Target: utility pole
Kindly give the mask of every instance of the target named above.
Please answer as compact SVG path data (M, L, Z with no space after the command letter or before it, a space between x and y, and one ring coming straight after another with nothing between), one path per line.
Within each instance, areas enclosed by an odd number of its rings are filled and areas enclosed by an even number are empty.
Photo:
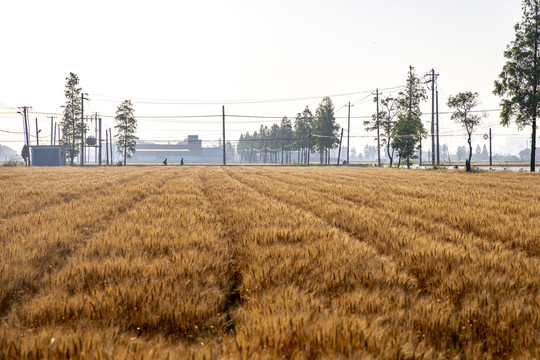
M98 123L98 114L96 111L95 116L94 136L96 143L94 146L94 163L98 164L98 149L100 146L98 143L99 136L98 132L99 128Z
M355 105L351 105L349 101L348 105L348 120L347 145L347 163L349 166L349 162L350 144L350 107Z
M81 93L81 140L80 161L80 165L84 167L84 100L88 100L89 99L84 96L89 94L85 93Z
M432 74L432 81L431 79L432 85L432 119L431 123L432 143L432 165L436 164L435 163L435 72L433 68L431 72Z
M39 134L40 130L38 128L38 120L39 119L35 118L36 128L36 143L38 147L39 145Z
M382 166L381 165L380 148L380 135L379 116L379 95L383 93L379 93L378 89L376 89L376 93L377 109L376 117L377 125L377 145L378 163L378 167Z
M110 150L110 155L111 165L113 165L113 141L112 132L111 128L109 128L109 132Z
M99 123L98 142L98 165L101 166L102 164L102 118L100 118L98 119ZM96 112L96 116L97 118L97 114Z
M436 71L432 68L431 72L424 76L424 83L428 85L428 90L431 84L432 98L432 106L431 129L431 137L432 141L431 156L432 165L435 165L435 156L437 153L437 164L439 164L439 149L437 144L437 149L435 149L435 105L436 97L435 93L437 89L437 79L439 74L434 72ZM437 140L438 138L438 122L437 124ZM437 122L438 120L438 109L437 111ZM437 101L437 108L438 106L438 99ZM438 97L438 91L437 94Z
M223 166L227 165L226 164L226 150L225 131L225 108L226 107L222 106L222 115L223 133Z
M53 129L54 122L54 118L56 117L53 116L48 117L51 119L51 136L50 145L53 145L53 141L55 128Z
M108 167L109 163L109 139L108 141L109 136L107 135L109 135L107 130L105 130L106 137L105 141L106 159L106 164Z
M341 132L340 143L338 153L337 166L339 166L340 162L340 158L342 146L343 134L343 130L344 130L342 127Z
M29 132L30 132L29 128L28 119L28 110L32 108L31 107L25 106L21 107L18 108L23 110L21 114L21 112L19 112L23 117L24 135L25 139L25 143L28 153L28 166L31 166L30 147L30 137Z
M311 130L309 130L308 141L307 158L307 166L309 166L310 162L311 139Z
M436 90L436 138L437 158L437 165L440 165L440 152L439 125L439 119L438 94L438 90Z
M57 128L57 124L55 121L54 125L53 140L53 145L56 145L56 140Z
M489 128L489 136L490 152L490 167L492 167L492 130L493 129Z

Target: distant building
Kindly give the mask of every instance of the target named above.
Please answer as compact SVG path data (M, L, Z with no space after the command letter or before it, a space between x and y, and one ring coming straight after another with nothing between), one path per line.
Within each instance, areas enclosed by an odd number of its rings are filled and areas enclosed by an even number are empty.
M66 166L66 147L63 145L43 145L41 146L30 146L31 154L31 162L32 166Z
M184 158L184 163L218 162L222 161L222 148L218 147L202 147L202 142L197 135L190 135L185 139L175 144L170 144L154 143L141 141L136 143L136 150L129 162L148 163L161 163L166 157L169 164L180 163L181 159Z

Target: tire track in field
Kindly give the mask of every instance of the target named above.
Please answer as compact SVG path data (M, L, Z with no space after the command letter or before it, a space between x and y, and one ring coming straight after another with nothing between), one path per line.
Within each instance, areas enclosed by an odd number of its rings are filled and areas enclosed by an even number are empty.
M377 217L388 220L393 224L393 229L387 229L387 232L392 231L396 233L391 236L381 233L378 229L378 223L366 223L359 228L351 225L346 221L339 221L330 214L320 214L300 201L293 201L289 198L278 196L270 191L264 192L237 175L240 179L236 180L257 191L264 195L297 207L312 214L316 217L326 222L332 226L336 226L352 236L375 246L379 253L389 256L399 263L403 260L395 257L397 253L402 257L406 248L416 254L411 241L425 235L426 231L407 226L407 222L398 220L392 215L375 208L363 207L374 213L375 218ZM422 268L428 265L417 265L410 269L402 269L417 279L419 286L424 292L431 293L431 289L440 285L432 280L442 281L441 274L437 275L439 265L432 263L430 269ZM456 241L447 241L448 246L458 249L459 258L455 258L456 254L442 250L441 256L452 256L452 270L457 262L472 262L467 245ZM328 199L329 194L306 187L305 191L321 195L336 205L345 204L360 211L362 206L336 195L339 201ZM404 238L400 240L399 228L416 234L409 237L409 241ZM498 251L488 248L483 256L500 256ZM524 268L527 272L534 273L538 268L536 260L531 265L536 269ZM274 182L290 185L299 185L282 180L273 179ZM428 256L434 256L426 250L422 261L426 262ZM481 266L488 271L491 265L481 262ZM437 244L436 239L427 234L433 245ZM369 237L378 238L383 241L368 241ZM267 176L257 175L260 179L269 180ZM439 275L439 279L433 277ZM229 172L229 176L234 177ZM264 180L259 183L264 184ZM522 263L522 267L527 265Z
M229 277L227 283L227 289L225 290L226 298L222 311L226 316L227 324L225 330L235 332L236 328L236 321L233 315L234 311L242 305L243 300L240 294L240 287L242 283L242 270L246 265L246 253L239 245L235 243L235 229L231 229L226 223L224 218L227 214L215 206L217 200L213 198L209 187L208 168L204 168L198 174L202 186L201 191L207 201L210 205L209 208L220 220L221 225L224 230L222 235L227 247L227 255L229 259L228 271Z
M109 210L102 217L94 218L88 223L81 222L74 224L70 238L64 239L54 236L47 244L42 245L42 249L23 265L20 274L15 274L16 278L10 283L5 281L4 276L0 279L0 318L5 318L10 311L17 303L35 296L43 283L46 276L50 276L51 272L58 271L67 264L63 261L74 253L97 233L105 231L113 223L114 219L131 209L146 198L149 195L144 193L131 199L118 202L110 201L114 208ZM141 183L141 180L154 175L149 171L142 177L133 178L126 181L122 181L120 185L124 185L132 183ZM165 185L175 174L170 174L168 178L162 179L153 190L154 194ZM104 195L114 195L117 187L107 189ZM42 225L48 226L46 217ZM79 212L85 214L82 208ZM83 196L80 201L84 200Z

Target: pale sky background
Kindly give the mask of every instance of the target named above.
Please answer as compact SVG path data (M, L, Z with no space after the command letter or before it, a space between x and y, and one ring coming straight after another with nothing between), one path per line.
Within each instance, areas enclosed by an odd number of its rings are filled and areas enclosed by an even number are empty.
M104 119L106 127L112 127L115 109L123 99L132 99L139 124L138 136L145 140L182 140L189 134L198 134L208 144L221 137L221 118L171 118L175 116L220 115L224 104L226 114L279 117L275 119L245 118L227 118L227 140L237 140L241 132L257 130L262 122L269 126L284 116L293 118L308 105L314 114L323 96L330 95L334 103L338 122L343 126L347 124L345 103L351 101L351 146L359 149L375 143L364 129L361 117L376 112L370 91L404 85L410 64L420 77L434 68L439 75L439 110L446 113L448 96L463 91L479 91L481 103L479 110L498 110L500 99L492 95L493 85L504 64L503 51L515 37L514 26L521 18L521 2L517 0L381 0L377 1L349 0L261 0L143 1L131 0L59 1L4 0L0 4L0 143L20 151L23 141L21 116L13 108L32 105L31 125L33 133L37 116L41 130L40 140L49 143L50 126L49 113L60 114L65 101L64 92L65 80L71 71L79 76L81 86L90 99L85 105L85 112L98 112ZM529 137L530 127L520 132L514 124L506 130L499 126L498 112L491 112L474 139L482 146L485 142L481 137L491 126L494 132L494 152L506 144L508 136ZM467 143L462 130L445 115L441 115L441 144L447 143L451 149ZM431 103L431 99L422 104L424 127L430 128ZM256 102L263 99L289 99L303 98L297 101ZM396 90L381 90L387 96ZM253 99L256 103L237 103ZM207 102L195 105L185 102Z

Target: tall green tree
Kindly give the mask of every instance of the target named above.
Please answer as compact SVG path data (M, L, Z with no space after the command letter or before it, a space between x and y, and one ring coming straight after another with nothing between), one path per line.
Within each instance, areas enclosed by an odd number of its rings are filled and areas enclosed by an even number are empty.
M410 66L406 83L405 89L398 94L396 107L397 115L397 121L394 128L393 139L391 145L396 150L399 157L398 167L402 159L406 160L408 168L410 166L410 159L416 157L415 154L422 137L425 137L426 132L421 121L421 117L420 102L427 100L426 90L421 83L419 78L415 75L414 67Z
M284 155L286 158L285 163L290 163L290 152L294 134L293 129L292 123L287 117L283 117L279 127L279 131L278 136L281 140L281 145L285 151Z
M313 125L313 130L316 136L314 139L315 141L315 150L319 152L321 164L329 164L329 150L336 147L339 143L339 139L338 134L339 126L336 122L334 112L335 110L330 97L324 97L322 101L319 105L316 111L315 121Z
M523 15L521 21L515 25L515 40L508 45L504 55L507 61L495 84L494 94L503 97L501 102L502 110L500 115L502 124L508 126L513 120L521 128L528 126L532 126L531 141L532 150L536 148L537 117L540 109L540 93L539 89L540 73L540 60L539 56L540 36L540 0L522 0ZM530 171L535 172L535 157L536 151L531 151L530 158Z
M377 113L373 114L370 120L364 121L365 130L370 132L379 130L381 141L381 147L385 146L390 163L389 166L392 167L394 154L394 149L391 145L393 135L396 121L396 117L397 99L390 97L380 98L381 108L378 115ZM377 99L375 96L374 100L376 103Z
M294 129L295 147L299 152L299 156L301 153L301 162L307 163L307 158L308 154L312 151L314 147L314 141L309 142L309 135L313 129L314 117L308 106L307 105L302 113L298 113L294 125Z
M78 156L80 151L81 131L81 92L82 90L79 86L79 78L75 73L70 73L66 80L64 93L66 98L66 104L63 106L64 110L63 118L60 124L62 136L59 143L66 147L66 153L70 161L70 165L74 165L74 158Z
M133 105L131 100L125 100L117 108L115 119L116 123L115 128L117 132L115 136L116 140L116 146L120 149L123 156L123 164L126 165L127 158L131 158L132 154L137 150L135 148L138 138L135 134L137 129L137 121L134 115Z
M449 107L455 110L451 117L451 119L459 123L466 130L468 138L469 152L468 160L466 160L466 171L471 172L471 161L473 149L472 148L472 135L475 129L485 115L474 114L470 112L478 105L478 93L466 92L462 92L454 96L450 96L448 102Z

